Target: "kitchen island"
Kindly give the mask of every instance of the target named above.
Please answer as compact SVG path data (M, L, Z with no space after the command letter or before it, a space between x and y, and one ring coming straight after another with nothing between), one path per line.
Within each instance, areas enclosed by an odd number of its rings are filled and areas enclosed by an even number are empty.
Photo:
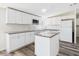
M58 54L59 50L59 32L57 31L42 31L44 32L40 32L35 35L35 55L40 56L56 56Z

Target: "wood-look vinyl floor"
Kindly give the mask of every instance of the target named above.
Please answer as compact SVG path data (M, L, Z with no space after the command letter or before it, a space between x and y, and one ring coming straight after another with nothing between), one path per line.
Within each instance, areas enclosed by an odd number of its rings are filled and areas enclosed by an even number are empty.
M59 52L57 56L79 56L79 45L76 45L71 43L65 42L61 42L60 40L60 47ZM13 52L9 54L5 54L7 53L4 51L0 52L0 56L35 56L34 53L34 43L31 44L20 49Z

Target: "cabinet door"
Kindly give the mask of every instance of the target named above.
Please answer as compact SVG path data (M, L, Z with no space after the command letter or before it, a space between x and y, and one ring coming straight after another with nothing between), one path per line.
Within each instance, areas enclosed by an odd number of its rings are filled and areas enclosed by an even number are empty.
M11 9L7 9L7 21L6 19L7 23L16 23L17 16L17 12L16 11Z
M22 24L22 15L23 17L22 12L17 11L17 15L16 24Z
M31 44L33 42L35 42L35 32L31 32L30 35L30 40Z
M9 35L9 38L7 44L8 44L7 47L7 52L12 52L12 51L20 48L24 46L25 44L25 36L26 38L25 33L21 33L19 34L13 34Z
M18 49L18 38L17 40L18 36L17 34L10 34L8 39L7 42L8 46L7 44L7 52L9 53L13 51L14 50Z
M30 42L30 33L26 33L25 45L29 44Z
M49 25L60 25L61 24L61 20L60 17L55 17L53 18L48 18L46 21L47 24ZM49 23L47 23L47 22L48 22Z
M32 24L32 15L31 15L24 13L23 14L22 23L25 24Z
M27 45L28 44L32 44L30 43L34 42L34 32L28 32L27 34L26 32L26 37L25 44Z
M18 47L21 47L25 45L24 43L25 41L25 36L26 38L25 33L21 33L19 34L18 35L18 40L17 44L18 42Z
M6 22L8 23L17 24L21 24L22 20L22 13L18 11L11 9L7 9L7 18Z

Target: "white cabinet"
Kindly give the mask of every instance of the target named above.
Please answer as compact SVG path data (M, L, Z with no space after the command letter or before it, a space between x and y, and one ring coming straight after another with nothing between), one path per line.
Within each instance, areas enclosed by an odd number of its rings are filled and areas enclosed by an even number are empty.
M32 24L33 15L32 15L18 11L13 9L7 8L6 11L6 23L9 24Z
M52 17L54 18L50 18L46 19L45 24L45 26L44 27L48 29L60 29L61 21L62 20L58 17Z
M6 22L8 23L17 24L22 24L22 12L16 11L17 10L7 9L7 18Z
M7 53L9 53L20 48L33 42L34 42L34 32L26 32L28 33L23 33L11 34L7 34L7 38L6 42L7 40L6 45L6 49Z
M24 24L32 24L32 22L33 16L25 13L22 13L22 17L23 15L22 19L23 17L22 22Z
M18 42L17 42L20 46L18 47L21 47L25 45L24 43L26 38L25 33L21 33L17 34L18 36Z
M45 21L49 23L46 24L51 25L60 25L61 24L61 20L60 17L52 17L54 18L49 18Z
M6 49L7 53L9 53L14 50L17 49L19 44L17 43L18 41L18 35L16 34L9 34L11 35L7 34L7 38L8 37L6 41L7 41L6 44Z
M30 35L30 43L34 42L35 40L35 34L34 36L35 32L31 32Z
M41 17L33 16L33 19L39 20L40 18Z
M29 44L30 40L30 33L27 32L26 34L25 45Z
M26 32L26 36L25 43L26 45L31 43L34 42L34 38L35 40L34 36L34 32L28 32L27 34Z
M7 19L6 18L6 23L16 23L17 18L18 14L17 16L17 11L10 9L7 8L6 11L7 9L6 13Z
M17 23L15 24L22 24L22 15L23 17L22 12L17 11L17 18L15 22Z
M12 51L20 48L26 44L24 44L25 40L25 33L22 33L18 34L7 34L8 38L7 37L7 42L6 47L7 53L12 52Z

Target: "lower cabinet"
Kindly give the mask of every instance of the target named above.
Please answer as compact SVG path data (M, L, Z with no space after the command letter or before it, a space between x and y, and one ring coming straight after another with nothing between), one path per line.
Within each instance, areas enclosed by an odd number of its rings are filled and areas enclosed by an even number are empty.
M35 39L34 32L31 32L29 36L30 36L29 43L35 42L34 41ZM27 41L27 40L26 39L26 41Z
M26 38L25 33L16 34L18 35L17 41L18 40L18 41L17 44L18 42L18 47L21 47L25 45L24 42L25 44L25 40Z
M18 49L33 42L34 42L34 31L33 33L29 32L25 33L21 33L15 34L7 34L7 38L6 42L7 40L6 45L6 49L7 53L13 52L13 51Z
M34 42L35 37L34 36L34 32L30 32L32 33L28 32L24 34L26 35L24 36L26 36L24 44L27 45Z

